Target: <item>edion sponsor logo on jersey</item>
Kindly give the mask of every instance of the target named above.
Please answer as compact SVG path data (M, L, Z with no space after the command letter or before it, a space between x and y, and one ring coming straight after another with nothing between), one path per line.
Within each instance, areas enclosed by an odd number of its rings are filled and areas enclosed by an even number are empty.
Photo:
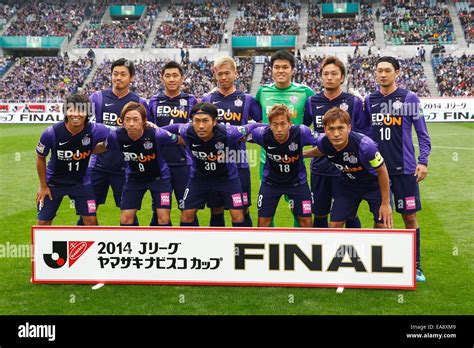
M218 120L231 121L236 121L240 122L242 119L242 113L233 112L232 113L230 109L225 110L223 109L218 109L218 117L217 115Z
M118 115L114 113L104 112L102 115L102 122L104 125L115 126L117 125L121 126L123 124L122 121L122 120Z
M91 151L90 150L82 152L78 150L74 151L68 150L58 150L56 151L58 160L64 161L68 161L75 160L77 161L85 159L91 155Z
M267 154L268 158L275 162L280 163L293 163L299 160L300 159L300 155L290 156L286 155L286 154L283 156L276 154L272 154L267 152Z
M156 109L156 113L157 117L167 117L180 118L187 119L188 117L188 112L177 107L171 108L170 106L162 105L158 105Z
M372 113L371 115L372 125L393 126L401 126L402 124L402 116L394 116L389 114L377 113Z
M138 154L131 152L122 152L124 156L124 160L128 162L130 161L134 162L138 162L136 161L143 163L152 161L156 159L156 155L155 153L148 155L143 155L142 153Z
M225 158L225 154L223 151L219 151L215 154L212 152L208 154L208 153L200 151L196 151L192 150L191 153L192 151L193 156L199 159L199 160L208 161L221 161Z

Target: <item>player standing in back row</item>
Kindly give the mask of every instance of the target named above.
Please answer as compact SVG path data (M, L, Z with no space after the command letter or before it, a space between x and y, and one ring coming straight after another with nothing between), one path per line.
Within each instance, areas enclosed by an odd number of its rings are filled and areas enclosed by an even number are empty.
M400 66L398 60L393 57L380 57L376 64L376 76L377 82L380 86L380 90L372 93L365 98L365 111L370 118L372 126L372 137L377 143L387 166L391 182L391 190L394 194L396 211L400 213L407 229L416 229L417 244L416 259L417 266L416 277L417 281L422 282L426 280L420 265L420 230L415 213L421 209L421 203L418 183L426 178L428 171L428 159L431 149L430 139L420 105L420 100L415 93L397 87L396 80L400 73ZM414 127L417 135L420 152L417 163L415 156L414 146L412 138L412 127Z
M161 81L164 86L164 90L151 98L149 104L153 122L160 127L178 123L188 123L190 120L190 113L197 100L194 95L182 92L181 88L184 81L184 71L180 64L174 61L169 61L163 67L161 73ZM170 171L172 189L178 203L178 208L182 210L183 204L183 196L189 176L191 161L184 146L177 144L163 145L163 154ZM150 225L154 226L158 225L155 206L153 208L153 215Z
M335 56L327 56L321 64L321 77L324 90L308 99L305 109L304 123L307 127L312 123L315 131L321 134L324 133L323 120L323 115L335 106L349 113L351 117L351 127L354 132L359 132L366 135L370 133L370 121L364 113L361 99L351 94L342 91L342 86L345 78L346 72L343 62ZM331 210L332 203L338 180L342 173L324 156L323 157L315 158L311 161L311 189L314 201L313 208L314 219L313 227L322 228L328 227L328 216ZM357 214L355 218L348 218L346 222L346 228L360 228L361 224Z
M271 60L272 77L274 82L273 84L261 86L257 92L256 97L262 108L263 120L262 122L268 124L268 112L274 104L284 104L289 108L292 119L292 124L298 125L303 124L304 116L304 110L307 99L315 93L310 87L298 83L292 82L295 66L295 58L292 54L285 50L281 50L272 55ZM266 160L266 155L263 148L260 153L260 176L262 176L264 164ZM299 226L298 220L294 215L294 226L297 227Z
M214 75L218 86L217 90L206 95L202 98L202 102L208 102L213 104L217 108L218 112L217 122L228 125L239 126L247 124L250 117L255 122L260 122L262 118L262 114L260 106L252 96L236 89L235 82L238 77L236 62L230 57L223 57L215 61L214 66ZM242 187L242 191L244 222L246 227L252 227L253 223L249 212L249 208L251 204L251 190L250 171L248 162L245 142L241 142L234 146L242 155L237 164L239 176ZM225 226L224 215L224 202L211 192L207 205L211 208L211 217L210 226Z
M129 101L138 102L144 105L148 114L148 105L145 99L130 91L130 86L135 75L135 67L133 62L124 58L113 61L111 68L111 73L112 89L94 92L89 98L94 107L95 117L95 122L100 123L113 128L123 126L120 117L123 108ZM112 189L116 206L120 208L123 187L125 183L125 163L120 152L111 150L104 153L93 156L90 162L90 168L92 184L96 198L97 208L101 204L105 204L108 193L109 185ZM138 221L136 218L135 222L138 226ZM78 225L82 224L80 219Z

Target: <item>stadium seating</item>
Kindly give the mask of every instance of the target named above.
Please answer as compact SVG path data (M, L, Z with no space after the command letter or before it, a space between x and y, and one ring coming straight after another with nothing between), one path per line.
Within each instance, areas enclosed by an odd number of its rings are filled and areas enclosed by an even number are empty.
M361 45L366 45L375 40L374 23L372 16L372 4L366 1L360 3L360 17L354 19L340 18L321 18L320 2L313 0L309 3L308 33L307 46L338 46Z
M296 70L294 78L294 82L304 84L310 87L315 91L318 92L321 88L320 67L324 57L318 56L313 56L309 55L301 58L297 58L296 65ZM270 58L267 58L264 63L263 74L261 82L262 85L272 83L271 71L270 62Z
M91 69L92 61L87 58L83 58L76 60L71 60L66 57L24 57L16 59L15 64L5 78L0 80L0 100L37 101L48 101L52 102L61 101L68 95L77 91L78 87L82 86Z
M445 97L462 96L474 96L474 87L473 83L474 75L474 55L466 55L464 54L460 57L455 57L450 55L442 57L433 57L432 63L437 85L440 95Z
M455 5L462 26L464 31L466 41L469 43L474 43L474 4L470 4L465 1L460 2L456 2Z
M260 0L256 1L250 0L239 0L238 7L237 17L234 23L232 34L236 36L271 35L295 35L299 34L299 22L301 6L300 1L294 1L276 2L269 0Z
M453 42L455 38L454 29L448 8L445 4L441 5L435 0L420 0L422 1L409 0L402 2L391 0L384 0L383 4L381 16L384 28L385 37L388 44L398 45L415 44L448 44Z
M14 62L11 56L7 56L5 57L0 57L0 79Z
M17 11L17 17L2 35L9 36L67 36L70 40L84 19L86 6L81 3L68 2L62 0L54 2L29 2Z
M0 30L4 29L3 28L10 19L14 16L18 9L19 9L20 5L14 1L10 0L4 0L0 5Z
M149 20L146 19L142 21L116 21L109 23L92 23L80 33L75 47L84 48L143 48L150 33L153 23Z
M213 61L206 59L200 59L196 61L184 62L185 76L183 91L201 97L215 87L215 82L213 76L212 69ZM145 61L141 60L135 61L136 75L132 84L132 90L136 93L143 97L148 98L157 93L162 89L160 78L162 66L166 63L166 60L158 59ZM110 75L111 61L104 61L100 65L92 78L91 82L87 84L83 90L84 93L90 94L95 91L110 88L111 84ZM239 74L239 78L237 84L241 90L249 92L254 68L252 59L248 57L236 58Z
M204 48L216 45L221 42L224 32L225 27L230 10L229 2L225 0L196 1L183 1L171 4L168 10L169 18L160 25L153 43L153 47L163 48L172 47L197 47Z
M374 69L378 56L370 55L372 56L348 56L348 72L347 76L348 88L355 91L361 95L365 96L379 88L375 80ZM418 57L408 59L399 58L401 68L400 75L397 81L399 87L413 91L420 97L431 96L427 84L427 78L425 74L424 69Z

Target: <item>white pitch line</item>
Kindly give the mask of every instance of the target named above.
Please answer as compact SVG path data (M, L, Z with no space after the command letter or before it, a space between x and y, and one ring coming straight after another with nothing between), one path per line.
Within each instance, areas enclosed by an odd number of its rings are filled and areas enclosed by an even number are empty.
M103 283L99 283L95 285L92 287L92 290L97 290L101 288L106 284Z

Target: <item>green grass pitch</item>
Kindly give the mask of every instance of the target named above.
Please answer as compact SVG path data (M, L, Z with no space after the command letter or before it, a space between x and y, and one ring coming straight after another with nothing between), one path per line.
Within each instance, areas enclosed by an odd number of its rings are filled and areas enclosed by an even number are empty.
M31 262L29 258L0 257L0 314L7 315L54 314L150 314L154 315L181 314L337 314L473 314L472 290L474 286L474 237L472 220L474 213L474 124L448 124L428 124L433 146L428 177L421 185L423 210L418 215L422 235L421 256L427 282L417 285L416 291L346 289L343 294L336 294L335 289L311 288L189 286L107 285L99 290L91 290L91 285L31 285ZM46 125L0 125L0 245L31 243L30 227L36 223L35 196L38 184L35 166L35 146ZM114 205L110 194L107 203L99 211L99 222L103 225L118 225L119 212ZM54 224L74 225L77 219L68 199L64 199ZM292 226L294 222L283 199L278 207L276 226ZM258 166L252 169L253 188L251 213L255 224L257 220L255 203L258 191ZM372 223L365 203L358 209L363 226L370 227ZM139 214L140 223L148 225L152 209L145 208ZM199 212L200 222L209 222L209 212ZM177 226L179 220L178 212L175 208L172 212L172 223ZM403 228L400 216L395 216L395 228ZM143 207L150 207L150 196L146 195ZM228 215L225 222L230 226Z

